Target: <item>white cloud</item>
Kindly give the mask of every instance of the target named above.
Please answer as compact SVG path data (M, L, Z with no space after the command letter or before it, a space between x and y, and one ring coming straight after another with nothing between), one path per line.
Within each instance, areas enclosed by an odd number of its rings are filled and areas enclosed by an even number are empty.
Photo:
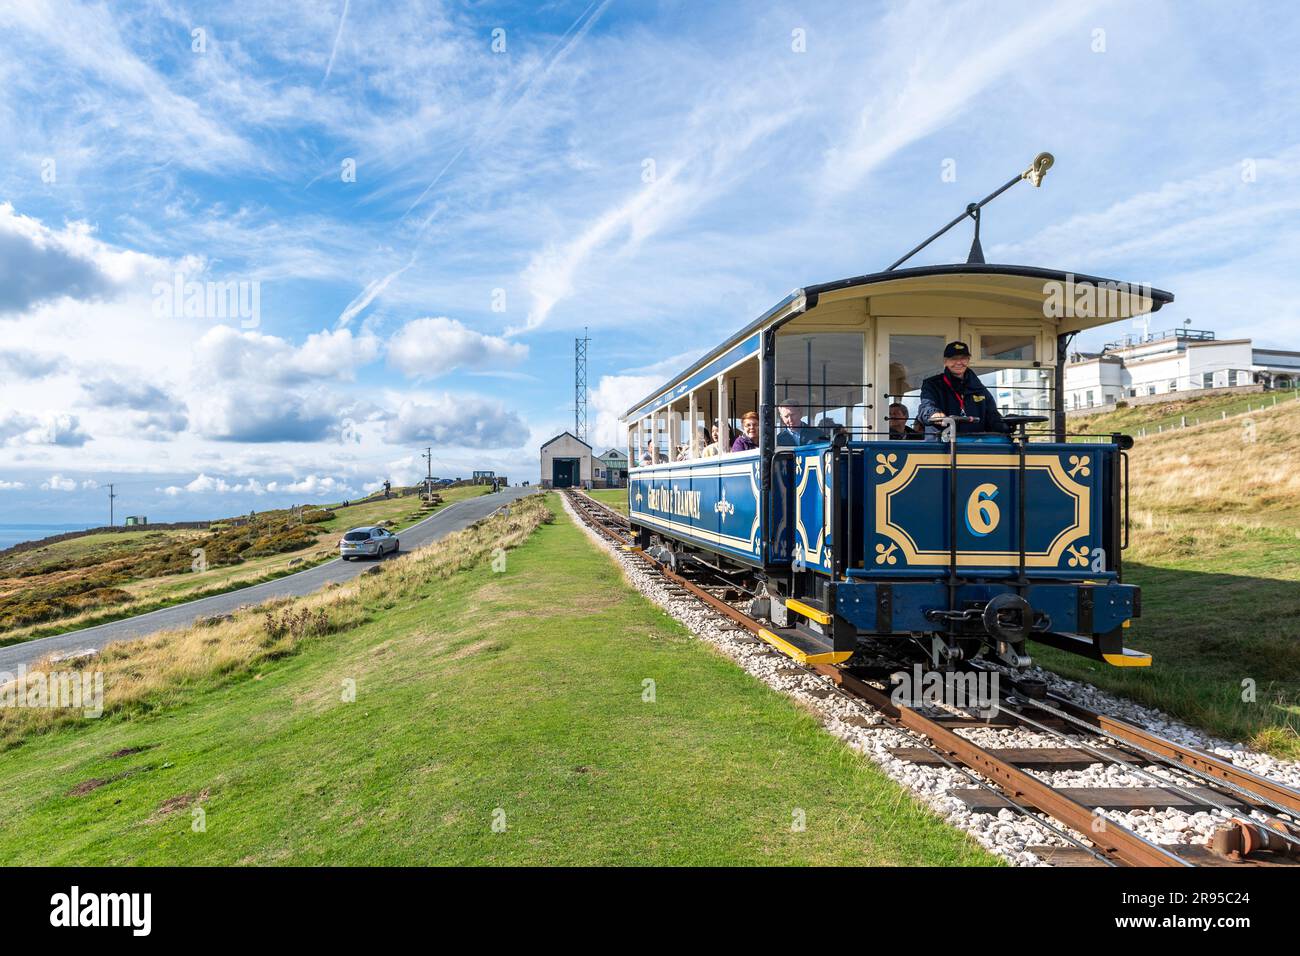
M594 414L593 445L622 447L626 438L618 421L628 408L665 384L667 375L607 375L601 377L596 387L589 392L589 404Z
M0 374L4 379L27 381L41 379L59 372L64 364L58 356L48 353L25 349L0 349Z
M267 492L298 494L314 496L331 495L339 495L348 496L357 494L355 489L345 483L330 476L321 476L311 474L300 480L286 483L271 481L266 486Z
M404 266L368 283L365 289L347 305L336 321L336 328L344 328L373 302L376 297L383 293L390 283L410 268L414 258L412 254L412 260Z
M1047 226L1024 240L993 245L990 252L1004 262L1032 256L1035 260L1128 262L1153 259L1165 261L1256 252L1259 248L1258 235L1263 228L1295 240L1298 231L1294 225L1300 206L1300 144L1251 160L1250 178L1240 160L1182 179L1170 181L1108 204L1105 208L1077 213L1064 221Z
M83 223L74 223L60 231L51 229L34 218L16 214L11 203L0 203L0 313L21 313L35 306L64 297L84 300L99 299L112 294L115 284L96 259L103 247L91 239L89 227Z
M196 494L209 494L248 493L260 495L266 490L261 483L252 478L240 483L229 483L224 478L211 476L201 473L184 486L169 486L161 490L169 496L176 497L183 493Z
M303 394L272 386L255 385L248 382L234 382L209 389L192 410L196 432L204 437L220 441L250 443L295 442L316 442L338 437L340 426L340 397L327 392Z
M514 413L506 410L500 402L479 397L444 393L421 401L404 400L395 413L387 418L384 439L392 445L431 441L440 447L448 445L475 449L520 447L528 438L528 430L523 421Z
M224 324L212 328L200 338L195 347L195 366L204 377L216 381L246 381L267 384L291 385L329 379L348 381L354 379L358 370L376 359L381 349L380 341L370 333L353 334L349 329L325 330L309 335L302 346L296 347L284 339L254 331L240 331Z
M61 475L56 474L51 476L49 480L42 483L41 488L44 490L52 490L69 492L77 490L77 484L76 480L63 478Z
M0 479L0 490L20 490L26 487L23 482L11 482Z
M168 78L135 53L119 31L113 8L54 1L46 3L0 5L0 30L45 67L38 76L28 70L13 76L12 95L68 103L66 116L72 120L93 116L115 135L102 137L101 162L122 154L150 161L174 162L191 168L229 170L235 163L246 167L259 164L260 153L226 124L207 115L195 100L174 90Z
M426 317L407 323L391 339L388 346L388 362L406 375L416 379L436 377L462 367L475 368L520 362L528 357L528 346L469 329L457 320L445 317Z
M65 413L47 413L36 417L12 410L0 414L0 438L5 446L36 445L50 445L66 447L82 447L90 437L82 430L78 416Z

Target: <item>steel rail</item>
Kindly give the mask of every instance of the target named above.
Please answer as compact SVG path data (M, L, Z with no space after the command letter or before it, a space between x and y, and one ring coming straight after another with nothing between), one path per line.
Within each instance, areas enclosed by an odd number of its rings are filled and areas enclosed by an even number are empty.
M1106 736L1147 750L1167 761L1205 779L1215 779L1249 794L1281 811L1300 818L1300 792L1211 755L1155 735L1121 719L1092 711L1054 693L1047 695L1056 707L1044 706L1039 701L1030 701L1031 705L1060 716L1073 717L1076 721L1092 726Z
M927 736L939 747L973 769L997 783L1014 798L1026 800L1034 806L1080 833L1092 834L1087 838L1109 856L1132 866L1191 867L1191 862L1112 821L1106 820L1099 831L1095 824L1098 817L1093 809L1066 796L1040 780L911 708L896 706L888 695L837 666L819 664L810 666L812 670L840 685L896 721Z

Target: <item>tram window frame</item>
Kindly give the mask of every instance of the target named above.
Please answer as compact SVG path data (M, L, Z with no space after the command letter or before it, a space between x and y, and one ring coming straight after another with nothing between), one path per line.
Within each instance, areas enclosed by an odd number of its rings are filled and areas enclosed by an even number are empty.
M1025 368L1044 367L1050 364L1047 359L1051 352L1046 343L1044 328L1040 322L1020 323L1004 321L989 322L962 320L960 328L961 334L972 350L972 365L987 366L998 368ZM998 337L1028 338L1032 355L1027 358L1007 358L987 351L985 340Z
M772 440L775 447L797 447L779 441L783 428L778 410L787 398L800 410L800 427L817 436L797 443L801 445L827 440L839 429L846 429L851 436L870 430L870 380L868 372L869 350L865 332L860 329L801 327L794 326L780 331L777 335L773 374L776 406L772 411L773 431ZM856 374L852 370L854 363L846 363L846 373L839 377L853 377L853 381L830 381L829 364L842 358L849 340L857 355ZM830 338L844 340L827 355L814 358L808 346L814 340L824 340ZM806 363L801 377L795 363L819 362L822 366L822 381L804 382L809 376ZM799 341L803 343L803 355L795 354ZM834 398L853 399L849 401L831 403Z

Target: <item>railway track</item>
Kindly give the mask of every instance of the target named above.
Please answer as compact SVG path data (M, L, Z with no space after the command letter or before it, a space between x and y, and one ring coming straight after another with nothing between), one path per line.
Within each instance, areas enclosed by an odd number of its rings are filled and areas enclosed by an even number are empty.
M1032 820L1063 843L1027 848L1054 866L1300 866L1300 792L1205 753L1036 687L1027 692L1017 682L976 714L953 707L899 703L889 689L890 673L900 668L854 659L840 665L793 663L832 682L840 692L870 706L914 745L890 750L892 755L916 764L947 767L964 777L971 786L948 791L975 812L1011 811ZM749 595L706 569L675 569L636 548L625 516L579 491L569 491L568 500L587 525L642 562L665 582L671 600L699 601L743 631L783 652L780 641L742 607ZM1224 823L1209 845L1159 845L1105 814L1147 808L1218 812ZM1126 775L1140 778L1144 785L1083 788L1055 786L1039 774L1097 765L1119 764ZM1053 739L1058 747L986 748L960 734L961 729L1022 727ZM975 669L991 675L1000 669L987 666Z

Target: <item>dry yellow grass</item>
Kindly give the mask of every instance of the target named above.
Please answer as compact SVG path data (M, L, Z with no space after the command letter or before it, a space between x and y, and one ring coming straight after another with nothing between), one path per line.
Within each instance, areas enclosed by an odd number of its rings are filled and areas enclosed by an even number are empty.
M501 513L401 558L377 566L378 574L363 573L351 581L302 598L277 600L237 613L231 619L108 646L99 656L74 662L39 661L28 673L66 671L78 666L103 673L104 714L135 708L150 711L165 705L169 692L200 680L247 671L261 663L291 653L303 642L351 628L365 621L371 612L390 607L431 579L445 579L490 557L497 548L510 549L525 540L539 525L554 519L541 496L529 496L512 504L509 515ZM80 710L0 707L0 748L12 747L27 736L66 723L84 719Z
M1215 421L1145 437L1140 442L1140 453L1134 455L1132 494L1135 500L1156 511L1252 515L1275 510L1300 513L1300 469L1296 468L1297 430L1300 425L1300 403L1291 402L1234 418Z

